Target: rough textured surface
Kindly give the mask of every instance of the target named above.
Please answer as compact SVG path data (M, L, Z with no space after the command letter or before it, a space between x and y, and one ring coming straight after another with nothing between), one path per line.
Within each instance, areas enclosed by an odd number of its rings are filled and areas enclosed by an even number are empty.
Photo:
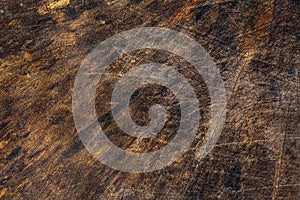
M298 0L203 1L199 0L182 1L174 0L122 0L118 1L78 0L8 1L0 0L0 170L0 199L261 199L300 199L300 182L299 79L299 23L300 4ZM137 27L160 26L180 31L192 37L205 47L217 64L225 83L228 100L226 123L220 139L210 154L204 160L197 160L194 154L196 146L202 140L196 140L190 151L170 166L160 171L142 174L130 174L111 169L101 164L86 151L77 134L72 117L71 101L74 78L84 57L100 42L119 32ZM149 60L172 64L176 63L180 66L189 66L186 62L175 56L154 50L134 52L119 59L111 68L111 75L99 83L97 107L100 123L112 141L123 148L128 148L134 151L148 151L163 145L171 138L176 126L176 120L170 124L166 134L145 143L124 136L114 123L108 109L111 89L119 74L125 72L128 68ZM165 104L176 112L176 102L168 91L157 86L148 89L143 87L132 104L133 119L142 124L147 122L147 114L140 112L143 99L153 100ZM199 137L206 132L209 115L209 97L201 77L194 74L192 70L182 71L191 81L200 100L203 113L203 120L199 129Z

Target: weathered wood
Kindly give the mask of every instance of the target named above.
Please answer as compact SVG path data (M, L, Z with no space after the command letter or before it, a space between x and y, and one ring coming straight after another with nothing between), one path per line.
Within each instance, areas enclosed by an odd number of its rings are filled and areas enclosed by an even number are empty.
M0 5L0 147L0 199L273 199L299 199L300 180L299 81L299 1L291 0L204 1L200 0L183 1L169 0L72 1L67 0L19 1L9 1L1 0ZM75 76L85 56L99 43L117 33L137 27L159 26L177 30L190 36L203 45L217 64L225 83L228 102L225 127L220 138L211 153L204 160L198 160L195 156L195 150L207 128L209 119L209 96L203 80L188 63L180 58L158 50L137 51L118 59L109 70L111 76L107 75L99 84L96 107L99 115L99 122L113 143L125 149L140 152L147 152L165 145L173 136L180 116L174 116L175 121L167 125L169 131L151 140L139 142L121 132L113 120L109 108L112 89L120 73L125 73L129 68L150 60L170 64L177 63L183 74L189 78L198 96L203 115L198 136L190 150L176 162L162 170L143 174L130 174L108 168L92 157L83 146L76 131L72 116L72 95ZM170 107L170 112L176 113L179 108L171 93L157 85L149 88L143 88L132 103L134 121L141 124L147 123L148 117L146 112L142 112L154 101Z

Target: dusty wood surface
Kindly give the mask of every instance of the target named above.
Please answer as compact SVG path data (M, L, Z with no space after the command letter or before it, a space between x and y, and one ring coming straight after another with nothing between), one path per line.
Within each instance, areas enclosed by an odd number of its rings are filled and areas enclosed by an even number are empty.
M168 0L72 1L73 0L11 1L0 0L0 154L0 199L260 199L291 199L296 200L300 198L300 186L299 77L299 11L299 0L284 0L210 1L192 0L188 1ZM195 155L195 147L200 141L196 141L188 152L176 162L162 170L143 174L130 174L111 169L103 165L89 154L80 141L73 122L71 101L75 76L83 59L97 44L115 34L131 28L153 26L170 28L187 34L203 45L213 58L221 72L226 88L228 101L226 123L220 139L210 154L204 160L196 160ZM124 136L113 121L109 112L108 106L112 83L117 80L106 79L99 86L97 109L99 117L103 118L101 125L115 144L137 151L148 151L166 143L159 138L153 139L148 146L143 143L137 145L134 138ZM141 62L148 60L170 63L188 64L167 54L157 51L145 52L141 51L122 57L114 64L116 75L123 70L123 66L132 66L132 59ZM200 76L191 80L196 86L199 98L203 104L203 120L199 129L199 135L204 134L209 120L208 95ZM167 92L158 102L170 102L172 95ZM138 99L147 98L151 100L157 98L142 92ZM134 111L138 117L140 100L133 103ZM154 92L160 89L154 87L150 91ZM142 113L146 121L148 116Z

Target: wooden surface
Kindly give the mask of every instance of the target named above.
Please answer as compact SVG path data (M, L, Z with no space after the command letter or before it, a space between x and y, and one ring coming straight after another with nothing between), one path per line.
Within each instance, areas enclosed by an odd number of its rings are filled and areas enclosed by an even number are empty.
M249 0L245 1L157 0L74 1L70 0L10 1L0 0L0 7L0 188L0 199L179 199L249 199L268 200L287 199L296 200L300 198L300 187L299 74L299 21L300 6L298 0ZM72 95L75 76L84 58L97 44L115 34L134 28L148 26L165 27L185 33L200 43L206 49L217 64L225 84L228 106L227 104L226 122L220 138L211 153L204 160L198 160L195 156L195 149L200 140L196 140L190 150L170 166L155 172L140 174L130 174L108 168L92 157L83 146L76 131L72 116ZM114 143L126 148L137 151L148 151L166 143L154 139L147 145L136 147L135 139L124 136L113 121L108 108L112 84L116 80L118 72L124 72L124 66L132 67L134 62L156 61L164 63L178 63L184 66L189 66L186 62L160 51L150 50L134 52L121 58L114 64L116 76L103 80L99 85L96 107L99 117L103 118L101 125ZM204 135L209 119L209 96L201 78L184 71L195 86L203 111L203 120L199 128L199 136ZM176 105L176 101L171 103L172 94L167 93L160 101ZM138 98L153 99L150 93L142 93ZM136 117L140 110L138 100L133 106ZM150 89L154 95L159 88ZM147 115L142 114L147 122Z

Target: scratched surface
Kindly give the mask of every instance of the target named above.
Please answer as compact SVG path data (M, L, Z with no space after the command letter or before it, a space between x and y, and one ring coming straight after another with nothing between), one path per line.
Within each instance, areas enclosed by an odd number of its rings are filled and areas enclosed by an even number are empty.
M82 0L44 0L40 1L26 0L0 1L0 185L0 199L183 199L251 199L268 200L287 199L296 200L300 199L300 174L299 87L300 3L296 0L203 1L199 0L180 1L176 0L116 0L110 1ZM125 173L111 169L103 165L89 154L80 141L73 122L71 105L74 79L84 57L100 42L117 33L134 28L148 26L166 27L185 33L200 43L206 49L217 64L225 84L228 105L225 125L220 138L211 153L204 160L196 160L195 151L207 129L209 118L209 97L207 89L202 79L187 62L178 57L157 50L135 51L118 59L110 69L110 73L99 83L96 106L99 123L113 143L121 148L139 152L147 152L167 144L178 127L178 103L171 92L159 86L147 86L137 91L131 103L133 120L138 124L146 124L148 119L147 113L142 111L154 101L166 106L175 113L174 120L168 125L165 137L160 137L138 143L135 138L124 135L118 128L113 119L109 110L109 100L113 85L118 79L120 73L149 60L169 64L176 64L184 75L189 78L199 99L202 117L197 136L190 150L170 166L155 172L140 174Z

